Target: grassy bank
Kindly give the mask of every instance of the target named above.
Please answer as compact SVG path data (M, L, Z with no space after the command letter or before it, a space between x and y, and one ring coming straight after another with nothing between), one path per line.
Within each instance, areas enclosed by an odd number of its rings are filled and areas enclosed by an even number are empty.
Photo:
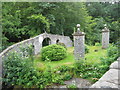
M71 48L67 48L67 57L65 59L58 61L54 61L50 62L46 61L42 61L40 55L35 56L34 64L36 68L41 70L42 68L44 70L47 66L51 66L53 68L63 65L71 65L75 62L74 58L74 54L73 53L74 47L69 47ZM98 63L99 65L100 61L101 56L102 57L106 57L106 52L108 52L104 49L101 49L101 46L90 46L88 47L89 49L89 54L88 52L85 56L85 61L89 64L97 64Z

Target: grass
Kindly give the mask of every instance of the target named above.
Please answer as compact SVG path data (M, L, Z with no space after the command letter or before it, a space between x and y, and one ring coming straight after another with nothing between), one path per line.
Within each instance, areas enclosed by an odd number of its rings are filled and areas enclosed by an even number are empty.
M90 52L85 55L86 61L88 64L95 64L100 63L100 58L102 57L106 57L107 50L106 49L102 49L102 47L100 46L88 46L89 50L89 51ZM96 53L95 51L96 49Z
M43 68L44 70L47 66L51 66L51 68L58 67L62 65L70 65L74 63L75 62L73 54L73 47L69 47L71 48L67 48L67 57L65 59L58 61L51 61L53 62L43 61L41 60L40 55L35 56L35 60L34 61L35 67L39 68L40 66L41 70Z
M51 68L55 68L60 66L63 65L69 65L69 66L73 64L75 62L74 57L73 50L75 49L72 47L68 48L67 49L67 57L65 59L58 61L51 61L53 62L43 61L41 60L40 55L35 56L34 64L35 66L38 70L42 70L46 69L47 66L51 66ZM89 54L88 52L85 56L85 59L88 64L96 64L100 63L100 58L102 57L106 57L106 52L108 52L104 49L101 49L101 46L90 46L88 47L89 49ZM96 52L94 51L97 50Z

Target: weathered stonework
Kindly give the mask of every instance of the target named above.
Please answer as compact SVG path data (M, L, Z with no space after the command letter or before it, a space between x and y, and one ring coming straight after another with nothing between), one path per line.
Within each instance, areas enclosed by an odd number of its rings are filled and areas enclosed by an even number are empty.
M120 63L120 57L116 60L118 61L113 62L110 66L110 68L98 81L89 88L115 88L120 89L120 75L119 77L120 71L120 66L119 68L120 64L119 61Z
M18 43L14 44L6 49L2 52L0 54L0 77L2 77L2 59L6 56L7 56L9 52L15 51L20 53L20 47L25 47L29 45L33 45L34 49L34 53L35 55L40 53L40 51L42 47L42 43L45 38L50 38L51 42L51 44L56 44L56 41L59 40L59 42L63 43L67 46L65 47L72 47L72 42L70 38L68 36L56 35L44 33L42 34L41 34L33 38L28 39ZM0 81L0 85L1 87L1 83Z
M84 32L80 32L79 27L78 28L77 32L76 32L73 34L74 38L74 54L75 60L79 60L83 58L84 58L85 51L84 40L85 36Z
M109 44L109 30L106 26L102 31L102 47L103 49L108 48Z

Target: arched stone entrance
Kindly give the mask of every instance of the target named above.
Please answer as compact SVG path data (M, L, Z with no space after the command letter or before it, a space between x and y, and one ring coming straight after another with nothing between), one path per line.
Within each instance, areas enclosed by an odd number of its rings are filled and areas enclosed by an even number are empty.
M60 40L58 38L56 41L56 44L59 43Z
M48 38L44 38L42 43L42 47L46 46L51 44L51 39L47 37Z

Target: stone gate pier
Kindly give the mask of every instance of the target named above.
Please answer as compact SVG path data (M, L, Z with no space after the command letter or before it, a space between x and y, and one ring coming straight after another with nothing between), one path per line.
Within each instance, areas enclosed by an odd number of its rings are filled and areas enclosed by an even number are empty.
M109 30L106 26L106 25L105 23L104 28L102 31L102 47L103 49L108 48L109 44Z
M77 33L76 31L73 35L74 39L74 52L75 60L79 60L83 58L84 58L85 52L85 48L84 41L85 43L84 37L85 39L85 33L80 31L80 24L77 24Z

